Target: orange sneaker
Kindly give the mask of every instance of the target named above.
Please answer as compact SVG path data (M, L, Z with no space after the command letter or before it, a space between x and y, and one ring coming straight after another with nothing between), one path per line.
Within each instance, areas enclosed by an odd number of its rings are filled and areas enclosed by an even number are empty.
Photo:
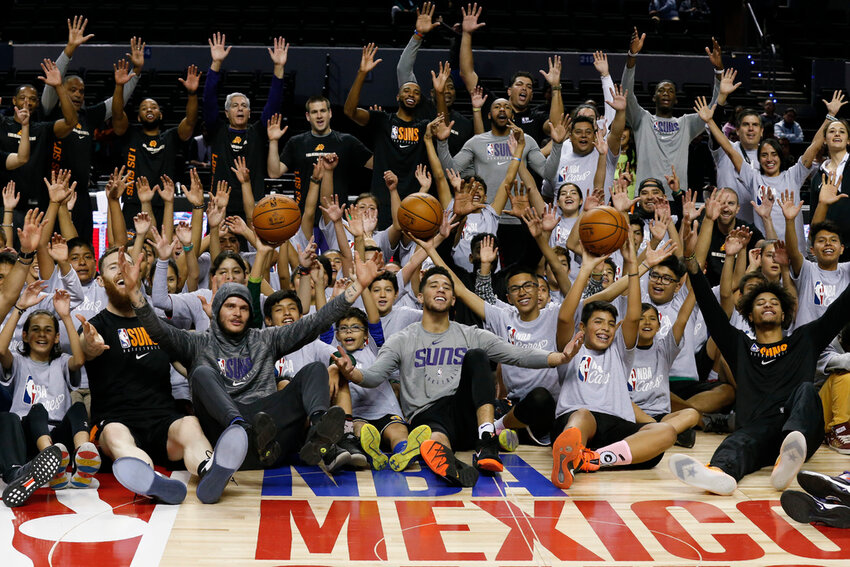
M581 452L583 448L581 441L581 432L574 426L563 431L557 438L553 444L552 455L553 453L553 466L551 474L551 482L557 487L565 489L570 487L574 479L575 462L581 459Z
M575 471L579 472L594 472L600 469L600 457L599 453L582 446L577 464L574 468Z
M428 468L438 476L442 477L449 483L456 486L471 487L477 482L479 474L476 469L456 459L451 449L440 443L431 439L427 439L420 445L420 456Z

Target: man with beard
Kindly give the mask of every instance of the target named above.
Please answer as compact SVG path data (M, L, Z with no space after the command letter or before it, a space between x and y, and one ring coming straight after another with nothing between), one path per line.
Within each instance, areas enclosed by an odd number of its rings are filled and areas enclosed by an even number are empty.
M4 185L9 181L14 181L21 196L15 209L14 222L15 226L21 226L25 212L33 206L37 204L41 210L47 210L49 198L43 183L44 176L47 172L51 144L54 139L68 137L77 121L77 113L62 82L60 74L54 63L47 59L40 65L44 74L38 78L55 89L59 95L63 117L55 121L33 122L29 119L36 111L39 105L36 88L32 85L26 84L18 87L12 100L14 107L18 110L12 116L4 117L0 123L0 151L11 153L19 151L19 146L24 130L29 127L29 159L12 171L7 170L2 181ZM27 113L19 112L26 109Z
M244 429L238 426L228 428L219 438L214 451L201 429L198 419L178 412L171 392L169 355L150 337L132 309L124 272L127 265L124 249L112 247L101 256L99 264L102 281L108 299L107 308L87 321L78 315L82 325L82 343L86 356L86 366L92 398L91 411L95 434L104 453L114 459L113 472L120 483L134 493L156 498L168 504L179 504L186 496L186 485L153 470L154 463L172 469L185 467L190 473L198 475L197 496L204 504L217 502L234 471L240 467L248 449L248 438Z
M534 76L526 71L518 71L512 76L507 90L508 98L513 114L513 121L537 142L542 143L546 135L548 135L552 124L556 123L564 112L560 82L561 64L559 55L549 59L549 72L539 71L550 86L552 91L548 117L532 108L531 104L533 96ZM460 54L460 74L468 91L472 94L478 85L479 78L473 67L472 33L486 24L477 22L483 10L475 3L462 10L463 15ZM490 100L496 99L492 93L487 93Z
M259 200L264 196L266 127L269 120L281 108L284 85L284 70L288 55L289 46L282 37L275 38L273 47L267 50L273 63L273 75L266 104L263 109L260 121L250 124L250 101L244 93L233 92L226 96L224 108L226 121L219 120L218 91L221 78L221 67L233 46L225 47L225 35L217 32L209 41L212 62L205 81L203 99L203 117L211 150L212 178L211 186L215 186L218 181L227 181L231 188L241 187L236 171L236 157L244 157L251 176L251 184L255 201ZM244 216L243 199L230 199L226 214Z
M415 176L416 166L425 161L424 135L429 120L416 120L415 113L422 99L420 87L414 82L406 82L400 87L396 98L399 104L397 112L392 114L376 110L368 110L358 107L361 91L367 76L383 59L374 59L378 48L371 43L364 47L358 72L345 102L344 113L358 125L367 127L375 146L373 172L370 192L378 197L379 203L378 228L387 227L392 222L389 193L383 176L385 171L391 171L398 176L398 192L401 199L419 190L420 185ZM441 73L442 81L448 76Z
M282 174L292 171L296 177L296 200L302 207L314 165L322 155L336 154L339 158L339 165L332 170L334 193L346 199L350 196L358 195L359 191L353 184L361 167L373 168L373 155L355 136L332 130L330 124L332 116L329 100L323 96L312 96L307 100L305 117L311 126L311 130L292 137L285 145L281 153L278 148L279 141L288 127L280 128L281 116L276 114L269 121L267 131L269 142L267 164L269 178L279 178Z
M636 177L638 183L649 177L663 180L674 167L681 178L687 180L688 158L688 150L690 142L704 131L702 121L696 113L690 113L677 118L672 117L676 102L676 86L672 81L664 80L657 84L653 99L655 104L654 115L641 107L634 93L634 80L636 59L643 46L646 34L640 35L634 27L621 86L627 93L626 121L631 125L637 153L640 157ZM723 69L721 49L718 42L714 41L712 50L706 48L711 62L715 68L715 76L712 104L718 99L720 79ZM668 198L673 191L667 185Z
M68 22L68 42L55 62L63 79L64 86L77 113L77 121L72 133L67 138L55 140L53 144L53 168L71 170L71 184L76 183L76 190L79 196L72 212L73 221L80 237L88 241L92 240L92 208L88 194L94 146L94 131L113 116L113 96L91 106L85 106L85 83L79 75L66 75L68 67L77 48L92 38L94 34L84 35L88 20L82 16L76 16ZM118 99L118 106L122 108L131 98L144 65L144 42L135 37L130 40L130 52L128 56L133 66L133 73L129 74L127 83L122 86L123 96ZM42 94L41 103L45 116L50 116L59 100L56 89L47 85Z
M413 70L418 52L424 40L425 35L440 25L440 20L432 21L435 8L435 3L425 2L421 10L417 9L417 18L414 33L401 55L396 69L399 87L408 82L418 83ZM448 142L450 150L453 154L458 152L466 141L473 136L473 122L452 108L456 98L456 91L454 82L450 76L445 82L443 93L447 123L454 122ZM434 119L441 110L437 91L431 90L432 100L424 99L416 111L416 117L430 120ZM472 112L480 112L479 109Z
M190 64L185 79L178 79L185 88L188 95L185 115L177 127L162 130L163 114L158 102L150 98L144 99L139 106L138 115L138 124L130 125L128 117L123 108L116 108L113 123L114 132L119 136L124 136L123 143L125 147L122 160L129 174L124 197L122 210L127 224L131 224L133 217L141 211L141 203L135 189L135 179L139 177L156 180L162 177L177 178L177 155L183 142L187 142L192 136L198 116L198 89L200 74L196 66ZM154 226L159 226L163 218L164 201L157 193L153 198L152 205L155 217L152 221ZM126 73L121 73L120 66L116 71L116 90L113 98L117 100L123 89L122 81L126 81Z

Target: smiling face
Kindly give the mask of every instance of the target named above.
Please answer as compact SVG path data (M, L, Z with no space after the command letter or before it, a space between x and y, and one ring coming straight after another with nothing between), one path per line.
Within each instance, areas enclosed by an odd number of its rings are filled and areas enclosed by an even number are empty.
M326 135L330 130L330 121L332 113L328 105L325 101L317 101L309 104L308 110L305 114L306 118L310 124L314 134L319 135Z
M129 295L124 285L124 278L119 266L118 259L119 252L117 250L101 259L100 266L103 285L110 304L119 310L125 311L131 309L130 304ZM130 255L125 253L126 262L132 262Z
M781 161L781 155L773 145L769 143L764 143L760 146L758 157L761 168L765 175L772 177L778 175L780 171Z
M513 117L513 111L508 100L501 98L495 100L490 107L490 112L489 116L493 126L500 130L507 128L508 123Z
M825 134L825 141L830 152L837 152L846 150L848 145L848 135L847 126L842 121L833 121L827 126Z
M338 279L340 271L342 268L343 260L340 252L333 250L329 250L322 255L329 260L332 268L332 281L336 281Z
M31 114L39 107L39 100L37 91L32 86L25 86L18 89L13 99L13 105L21 109L25 109L29 110Z
M674 84L668 81L663 81L657 85L654 96L654 101L658 111L671 112L677 101L676 94L676 89Z
M639 334L638 338L639 342L642 346L652 344L654 337L660 328L660 321L657 310L653 308L647 308L641 315L639 326Z
M245 300L239 297L233 296L226 299L219 310L218 319L219 324L224 331L230 334L238 334L244 331L247 327L250 316L250 306Z
M593 143L595 135L595 129L593 124L584 120L575 122L571 129L570 138L574 152L579 155L585 155L589 153L593 150Z
M29 345L31 356L37 360L48 360L51 352L55 344L58 344L60 338L58 329L52 317L46 314L41 313L30 316L28 330L22 333L22 340Z
M239 255L240 252L240 246L238 238L236 235L228 231L220 232L219 241L221 251L229 251Z
M431 274L422 290L418 295L419 302L423 305L424 310L433 313L446 313L454 305L455 297L451 280L443 274Z
M376 280L370 285L370 289L374 298L380 315L384 316L391 312L397 294L394 287L390 281L384 280Z
M143 100L139 107L138 118L143 127L157 128L162 118L162 113L159 104L154 100L150 98Z
M583 201L580 189L576 186L572 184L565 184L560 189L558 195L558 205L562 213L566 217L571 217L577 215L582 205Z
M829 230L821 229L813 237L813 243L811 250L815 257L819 266L824 267L832 267L838 264L839 258L843 252L844 247L841 243L840 236L836 233Z
M729 226L734 222L740 208L738 201L737 193L733 190L729 188L725 188L718 192L718 196L720 203L720 214L717 221L724 226Z
M240 95L236 95L231 98L230 105L226 108L225 113L232 129L242 130L247 127L250 116L250 105L247 97Z
M465 180L466 185L465 186L470 192L472 196L472 201L477 204L485 200L486 196L486 191L485 187L480 180L470 177Z
M649 272L648 283L649 296L655 304L666 304L671 300L676 291L678 291L680 282L674 271L668 267L663 265L657 265Z
M353 317L347 317L342 319L338 322L336 336L338 342L348 353L360 350L364 346L367 336L367 329L359 318Z
M781 326L783 315L780 299L774 294L770 292L763 292L756 297L749 318L755 327L768 327Z
M81 78L74 76L75 77L70 77L65 80L65 87L73 105L76 110L80 110L84 104L85 84Z
M781 267L775 260L775 245L771 243L763 246L761 257L761 271L769 281L777 281L781 274Z
M517 273L508 279L506 287L508 294L508 301L517 308L520 316L532 314L538 310L539 288L540 286L535 275L528 273Z
M69 261L72 267L76 272L82 284L86 285L96 276L96 262L94 254L87 246L74 246L69 252Z
M274 305L271 309L271 318L265 318L267 326L287 326L299 320L301 316L298 306L294 300L290 298L284 298Z
M533 98L533 83L530 78L523 76L517 76L507 91L508 97L511 104L514 108L521 111L527 107Z
M616 322L614 317L610 312L598 310L591 313L586 324L580 322L580 329L585 332L584 344L587 348L595 350L605 350L610 346L614 339L616 328Z
M658 186L654 184L647 184L639 190L640 205L643 210L650 213L655 211L656 200L664 198L664 191Z
M397 99L400 106L409 112L411 112L418 106L421 99L421 91L419 86L415 83L408 82L408 83L403 84L397 95Z

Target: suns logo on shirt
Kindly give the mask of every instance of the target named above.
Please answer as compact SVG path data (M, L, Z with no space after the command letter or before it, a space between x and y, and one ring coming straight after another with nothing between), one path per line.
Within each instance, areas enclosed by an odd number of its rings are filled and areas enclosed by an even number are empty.
M579 380L583 382L587 380L592 362L592 358L586 355L581 358L578 368Z
M117 334L120 346L124 349L129 349L135 347L146 347L157 346L156 342L152 340L147 331L143 326L132 328L124 328L118 329ZM144 350L151 350L149 349L141 349Z
M143 144L143 148L150 154L155 155L165 149L165 145L160 146L156 140L152 140L147 144Z
M634 368L632 368L627 381L628 391L632 393L635 389L637 381L637 370Z
M243 142L243 137L236 135L231 141L231 149L235 152L240 152L248 142L246 138Z
M314 151L323 151L325 148L324 144L319 143L315 148Z

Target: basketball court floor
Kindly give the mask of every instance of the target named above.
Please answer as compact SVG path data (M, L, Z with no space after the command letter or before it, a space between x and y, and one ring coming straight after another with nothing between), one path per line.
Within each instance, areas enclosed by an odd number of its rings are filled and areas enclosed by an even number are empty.
M505 472L495 477L482 477L472 490L449 487L421 467L401 474L390 471L349 471L336 474L333 481L317 468L297 466L268 471L239 472L217 505L202 505L196 499L192 480L186 501L178 506L158 505L128 493L108 474L98 475L102 486L97 490L37 491L26 506L9 510L0 504L0 567L43 566L295 566L489 566L512 567L565 565L674 566L850 566L850 530L798 524L785 515L769 482L769 467L745 479L731 497L714 496L678 483L667 469L667 458L653 470L636 472L603 472L580 475L568 492L554 488L549 481L551 451L543 448L521 447L515 454L504 454ZM805 468L833 475L850 468L850 459L822 446ZM722 436L699 433L695 449L683 449L706 463ZM173 473L177 478L188 479L186 471ZM469 453L459 455L469 463Z

